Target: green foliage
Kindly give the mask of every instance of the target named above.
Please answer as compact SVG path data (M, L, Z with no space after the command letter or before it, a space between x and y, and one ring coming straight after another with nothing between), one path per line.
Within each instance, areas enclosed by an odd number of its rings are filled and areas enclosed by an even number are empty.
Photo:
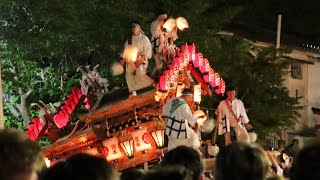
M40 139L39 144L42 148L43 147L50 145L50 140L47 136L43 136L41 140Z
M8 115L4 115L4 127L8 128L10 127L22 130L24 130L24 127L23 122L22 122L19 120L9 115L7 116Z

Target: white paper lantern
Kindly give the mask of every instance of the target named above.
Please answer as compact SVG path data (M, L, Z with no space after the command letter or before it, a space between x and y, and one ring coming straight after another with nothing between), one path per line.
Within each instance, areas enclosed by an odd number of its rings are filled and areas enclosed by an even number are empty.
M257 138L257 134L254 132L248 132L248 133L250 140L251 144L252 143L256 142Z
M145 152L150 149L151 149L151 142L149 133L148 133L146 128L143 128L132 132L132 135L134 142L136 150L136 151L140 151Z
M176 20L177 27L181 30L183 30L189 27L187 20L183 17L178 17Z
M122 74L124 72L124 68L122 64L118 62L117 62L113 63L113 64L111 68L111 73L113 76L117 76Z
M208 148L208 154L212 156L216 156L215 157L218 155L219 151L219 147L216 145L209 145Z
M201 99L201 84L197 84L199 85L194 85L194 102L199 103L200 105Z
M106 155L107 162L108 161L112 161L122 158L122 154L118 145L119 143L118 138L116 137L112 138L111 138L103 141L102 143L105 149Z

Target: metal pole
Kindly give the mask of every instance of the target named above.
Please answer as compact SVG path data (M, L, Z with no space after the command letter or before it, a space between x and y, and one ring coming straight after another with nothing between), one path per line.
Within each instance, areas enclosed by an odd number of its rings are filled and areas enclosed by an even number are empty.
M281 25L282 15L278 15L277 31L276 48L277 49L281 48L280 47L280 43L281 31Z
M4 128L4 122L3 107L3 101L2 86L2 75L1 70L2 72L1 64L1 60L0 62L0 128Z

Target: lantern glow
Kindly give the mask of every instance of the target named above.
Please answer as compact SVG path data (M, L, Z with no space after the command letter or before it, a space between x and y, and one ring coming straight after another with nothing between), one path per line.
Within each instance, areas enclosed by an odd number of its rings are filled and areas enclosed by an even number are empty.
M198 103L199 105L201 101L201 84L197 84L199 85L194 85L194 102Z
M176 20L172 18L170 18L163 24L163 28L165 28L167 32L170 32L175 28L176 24Z
M164 129L157 129L159 130L152 131L151 134L154 140L155 141L158 148L163 148L164 146Z
M128 158L130 159L134 157L133 142L133 140L128 140L124 141L120 143L121 147L125 153Z
M182 31L183 30L187 28L189 28L189 26L187 20L183 17L178 17L176 20L176 22L178 29Z
M119 143L118 138L116 137L112 138L111 138L103 141L102 143L105 149L105 152L107 161L112 161L122 158L122 154L120 150L118 145Z
M135 146L135 149L138 151L146 152L147 150L151 149L151 144L149 136L151 136L148 133L146 128L143 128L132 132L132 135Z
M128 45L125 49L123 53L123 58L127 61L133 63L137 60L138 56L138 53L139 51L137 47L133 45Z
M98 151L96 147L94 148L88 148L81 152L83 152L83 153L95 156L98 155Z

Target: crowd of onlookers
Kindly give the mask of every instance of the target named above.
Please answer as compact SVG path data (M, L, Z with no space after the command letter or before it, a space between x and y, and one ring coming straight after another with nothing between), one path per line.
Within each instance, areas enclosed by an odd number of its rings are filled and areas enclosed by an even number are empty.
M198 180L210 179L223 180L248 180L281 179L287 178L291 180L320 180L320 142L316 141L300 150L296 149L297 141L296 139L285 149L283 142L279 140L279 148L275 151L266 151L256 144L233 143L223 148L214 159L214 166L206 166L205 160L201 156L195 149L184 146L180 146L166 153L162 159L156 167L147 171L142 169L132 168L119 172L110 164L105 159L85 154L75 154L63 161L59 161L49 168L45 168L44 160L41 149L37 143L31 141L24 133L14 129L0 129L0 180L53 180L57 179L96 180L142 180L155 179ZM283 170L282 175L277 175L279 170Z

